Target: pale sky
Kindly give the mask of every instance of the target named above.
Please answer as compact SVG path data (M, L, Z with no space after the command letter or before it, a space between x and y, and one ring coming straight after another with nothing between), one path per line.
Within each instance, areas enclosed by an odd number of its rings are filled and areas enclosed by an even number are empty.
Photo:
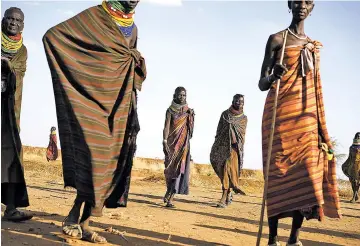
M163 158L162 147L162 133L166 109L170 105L174 89L178 86L184 86L188 92L188 103L196 112L194 136L191 142L191 153L196 163L209 163L209 155L220 114L229 107L234 94L240 93L245 95L245 113L248 117L248 126L246 135L244 167L251 169L262 169L261 138L261 120L267 92L261 92L257 86L266 43L269 35L285 28L290 24L291 16L288 12L286 1L192 1L170 0L141 0L136 12L135 21L139 29L138 49L146 59L148 76L139 95L139 114L141 130L138 136L138 145L137 156ZM360 2L335 2L315 1L316 5L312 14L305 23L305 32L310 37L323 43L324 47L321 51L321 72L328 129L331 136L337 138L341 144L340 151L347 154L355 133L360 130L359 94L360 90L359 70L360 38L358 23L360 23ZM42 37L49 28L71 17L87 8L101 3L101 1L24 1L2 1L1 12L12 6L20 7L25 14L24 42L28 49L28 67L24 81L21 121L21 137L23 145L41 146L46 148L51 125L57 126L56 112L51 78L42 43Z

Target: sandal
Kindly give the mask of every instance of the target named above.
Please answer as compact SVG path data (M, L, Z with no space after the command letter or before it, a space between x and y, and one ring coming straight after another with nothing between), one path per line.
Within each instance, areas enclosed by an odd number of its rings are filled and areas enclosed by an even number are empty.
M33 215L25 213L25 212L20 211L16 209L12 209L14 210L7 211L5 210L3 218L6 220L14 222L19 222L29 220L33 217Z
M166 205L166 207L171 208L175 208L175 205L170 202L169 201Z
M272 244L268 244L268 246L281 246L280 242L276 241L278 242L276 242Z
M87 241L92 243L103 244L107 243L107 239L101 236L96 232L91 232L84 230L83 233L82 240Z
M302 246L304 245L300 242L302 241L297 241L296 243L292 244L287 243L287 246Z
M66 224L66 219L69 217L66 217L62 223L62 228L63 234L64 234L73 238L80 239L83 237L83 233L82 229L80 225L75 223L73 224L64 225Z
M219 202L216 207L219 208L226 208L226 204L221 202Z

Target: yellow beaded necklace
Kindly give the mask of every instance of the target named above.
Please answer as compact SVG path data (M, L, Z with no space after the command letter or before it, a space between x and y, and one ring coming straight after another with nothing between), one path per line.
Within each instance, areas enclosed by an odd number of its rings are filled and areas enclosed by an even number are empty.
M2 31L1 44L1 50L6 53L15 53L22 47L23 43L23 39L21 34L19 34L20 36L21 37L17 40L12 39L9 37L3 32Z

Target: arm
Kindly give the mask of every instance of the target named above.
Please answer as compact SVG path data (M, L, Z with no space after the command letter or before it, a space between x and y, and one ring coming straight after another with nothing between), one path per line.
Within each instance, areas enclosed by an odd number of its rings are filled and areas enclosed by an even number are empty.
M133 109L136 110L137 108L136 92L136 87L134 86L132 93L132 97ZM133 37L134 41L135 39L133 47L135 50L137 47L137 43L138 35L137 28L135 25L133 32L134 30Z
M169 155L170 151L167 141L169 134L171 119L171 115L169 111L169 110L166 111L166 115L165 122L163 132L163 151L165 156L165 160L167 160Z
M171 115L169 111L167 109L166 114L165 122L163 132L163 139L165 142L165 140L167 141L169 133L170 127Z
M135 25L134 31L133 29L134 41L133 48L131 48L136 57L135 60L135 65L134 84L136 89L140 91L142 87L142 83L145 81L147 74L146 66L144 56L143 58L141 54L137 49L138 33L138 29Z
M194 128L195 114L193 110L191 110L191 114L189 120L190 120L189 124L190 132L189 131L190 139L191 139L193 135Z
M133 30L131 43L133 44L132 47L132 48L137 49L138 32L138 29L136 25L135 26Z
M277 64L278 66L277 67L275 65L278 51L280 50L282 42L282 35L278 33L270 36L267 42L266 47L264 58L261 70L261 74L260 79L258 85L260 90L263 91L269 90L273 82L274 82L282 76L286 70L286 68L279 64ZM272 75L271 72L274 68L274 72ZM275 72L275 66L276 70Z
M14 93L15 91L17 86L20 86L15 83L17 81L22 82L22 78L24 77L26 69L26 56L25 54L24 58L19 58L18 62L15 63L15 64L5 57L1 57L1 61L2 73L6 74L6 79L9 75L14 76L13 79L7 79L7 81L9 89L13 90Z
M133 108L132 106L133 110L135 110L136 112L137 108L137 100L136 96L137 96L136 88L134 86L132 93L132 104Z

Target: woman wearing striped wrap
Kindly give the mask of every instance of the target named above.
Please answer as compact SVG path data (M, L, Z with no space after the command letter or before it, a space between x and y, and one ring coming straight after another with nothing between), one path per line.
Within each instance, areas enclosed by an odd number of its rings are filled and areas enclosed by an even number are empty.
M164 172L167 186L167 190L164 199L164 203L166 203L166 207L174 207L172 202L175 194L189 194L190 160L190 139L192 138L194 126L194 111L187 106L186 99L186 90L182 87L176 88L171 106L167 109L166 114L165 124L163 132L163 149L165 156L165 168Z
M29 206L28 195L24 175L22 152L22 146L20 136L20 119L22 96L23 80L26 70L27 50L23 43L22 35L21 33L24 27L24 14L19 8L11 7L5 11L2 21L1 63L1 192L1 202L7 206L4 212L4 219L16 222L31 219L32 215L18 210L17 207L25 207Z
M57 114L60 141L62 145L62 159L64 183L65 187L74 187L77 193L74 204L63 224L62 229L63 233L71 237L78 238L98 244L106 243L106 239L91 229L89 223L91 216L101 216L103 207L110 208L125 207L129 186L134 154L136 147L136 138L140 128L137 116L137 94L146 78L146 69L145 60L137 48L138 29L134 22L134 10L138 3L138 0L124 1L105 1L101 4L87 9L67 20L49 29L44 36L43 41L52 78ZM81 206L85 204L81 218Z
M211 149L210 160L212 167L220 179L222 186L223 194L217 206L220 208L224 208L232 202L232 196L231 189L237 194L246 195L240 188L239 179L241 174L243 163L245 138L247 122L247 116L243 113L244 101L244 96L240 94L236 94L233 98L231 106L221 114L217 129L214 143Z
M359 197L358 193L360 185L360 132L357 132L353 140L353 144L350 146L349 150L349 154L348 158L342 166L342 170L344 174L348 177L350 182L352 186L353 194L353 198L349 201L353 203L357 201L358 201Z
M266 199L268 222L270 231L268 245L280 245L277 239L278 219L285 217L293 217L293 222L288 245L302 245L298 238L300 229L304 218L322 220L324 216L335 218L341 218L339 197L337 188L335 160L329 154L332 147L326 125L319 65L320 58L319 54L322 44L306 36L304 32L304 21L314 8L314 1L288 1L289 12L292 12L292 22L288 28L270 36L267 44L259 82L259 87L261 91L269 90L264 109L262 124L263 163L265 171L272 120L276 87L276 82L280 78L280 83L276 113L274 133L270 161ZM284 54L283 64L278 64L281 56L284 40L286 40Z
M46 151L46 155L47 161L54 161L57 159L58 155L57 140L56 129L55 127L51 127L49 139L49 143Z

